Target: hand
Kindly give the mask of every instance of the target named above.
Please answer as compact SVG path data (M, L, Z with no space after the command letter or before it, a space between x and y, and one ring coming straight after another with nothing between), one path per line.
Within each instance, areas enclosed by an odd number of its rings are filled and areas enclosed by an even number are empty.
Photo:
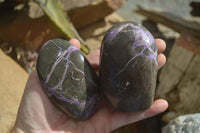
M39 82L38 75L35 69L30 75L29 79L26 85L25 91L19 108L16 123L13 132L25 132L29 133L34 132L52 132L57 133L61 132L84 133L96 133L109 132L122 126L134 122L153 116L162 112L166 110L169 104L164 100L160 99L153 102L152 106L148 109L143 111L135 112L127 112L129 113L121 112L117 112L110 108L104 100L102 100L98 109L94 115L89 119L85 121L78 121L68 116L55 107L48 98L41 87ZM163 66L166 61L165 57L162 53L165 49L166 45L164 41L160 39L156 39L156 43L158 48L158 64L159 68ZM99 49L90 53L87 57L90 62L94 66L96 70L98 69L99 57L100 50ZM69 41L77 47L80 48L80 44L78 40L73 39Z

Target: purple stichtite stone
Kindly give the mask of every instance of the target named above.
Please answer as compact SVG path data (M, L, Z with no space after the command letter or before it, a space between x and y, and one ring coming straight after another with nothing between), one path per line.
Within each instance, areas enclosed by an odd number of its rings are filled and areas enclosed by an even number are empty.
M122 22L124 23L119 23L110 28L104 37L101 48L100 66L99 75L100 84L100 88L103 89L104 95L107 100L115 110L124 112L144 110L150 107L152 103L154 96L156 84L157 72L158 67L157 58L157 49L154 38L148 30L142 26L133 22Z
M46 93L51 100L55 104L62 110L67 114L75 118L83 120L88 119L95 111L100 98L98 80L97 76L95 72L92 67L86 59L75 46L72 45L67 41L60 39L55 39L47 42L43 46L40 51L37 63L37 70L41 84Z

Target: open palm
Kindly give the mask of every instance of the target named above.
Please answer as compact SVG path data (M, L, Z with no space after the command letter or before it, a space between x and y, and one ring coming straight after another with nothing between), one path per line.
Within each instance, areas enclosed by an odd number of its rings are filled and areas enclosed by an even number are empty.
M15 126L12 132L29 132L27 133L36 132L52 132L57 133L61 132L84 133L106 133L111 131L124 125L143 119L147 118L162 112L167 109L168 105L166 101L161 99L154 101L152 105L149 109L143 111L137 112L127 112L129 113L121 112L117 112L112 109L102 98L102 100L98 109L94 115L90 119L83 121L79 121L74 119L70 117L65 114L52 104L41 87L36 70L34 70L30 75L29 79L26 86L25 90L19 110ZM159 39L156 39L156 43L158 48L158 62L159 68L163 66L166 61L165 57L162 53L165 49L166 46L163 40ZM99 49L94 51L87 57L91 64L98 70L99 54ZM80 44L75 38L69 41L74 45L80 48Z

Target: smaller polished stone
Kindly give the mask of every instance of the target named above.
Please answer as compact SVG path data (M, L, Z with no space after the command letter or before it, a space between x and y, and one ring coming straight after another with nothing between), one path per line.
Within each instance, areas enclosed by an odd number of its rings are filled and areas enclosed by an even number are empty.
M50 99L54 104L68 115L78 119L84 120L89 118L95 111L100 100L99 87L97 75L92 67L85 57L82 55L78 49L67 41L62 39L53 39L55 40L50 40L44 44L40 51L39 56L37 62L37 70L42 87Z
M125 112L131 112L143 110L148 109L151 105L154 98L156 84L158 63L157 60L157 49L154 38L151 34L146 28L139 24L132 22L124 22L113 25L107 32L103 39L101 47L100 67L99 74L100 86L106 99L115 110Z

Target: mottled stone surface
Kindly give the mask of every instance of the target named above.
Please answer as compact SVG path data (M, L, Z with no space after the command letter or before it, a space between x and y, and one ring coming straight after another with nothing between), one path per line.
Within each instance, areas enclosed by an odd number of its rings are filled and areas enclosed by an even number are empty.
M83 120L88 118L93 114L100 99L98 85L98 80L97 76L95 72L89 63L83 55L79 51L76 47L72 45L67 41L60 39L55 39L49 41L45 43L43 47L41 48L37 63L37 70L41 84L46 93L53 102L61 109L66 113L71 116L79 119L83 119Z
M170 121L169 124L162 129L162 133L200 133L200 115L199 113L197 114L193 114L180 116L176 118L175 119Z
M112 107L118 111L137 111L146 109L150 107L152 103L154 96L156 84L157 72L158 63L157 62L157 48L153 37L149 31L141 25L131 22L122 22L124 23L119 23L110 28L106 34L102 42L101 50L100 65L100 72L99 70L100 78L100 88L103 90L105 97L112 106Z

